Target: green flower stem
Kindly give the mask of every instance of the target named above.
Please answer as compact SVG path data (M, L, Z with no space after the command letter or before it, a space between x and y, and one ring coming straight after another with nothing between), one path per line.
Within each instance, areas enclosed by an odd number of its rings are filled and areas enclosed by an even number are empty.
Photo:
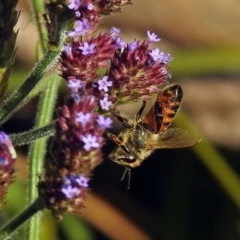
M53 50L49 50L42 60L38 63L24 83L21 85L19 89L15 91L6 99L0 107L0 123L4 122L15 112L15 108L21 103L28 94L39 82L42 77L55 63L58 60L61 47L60 47Z
M39 211L44 209L44 206L41 200L38 198L26 209L24 211L11 221L1 228L0 233L0 240L2 240L11 239L11 235L18 227L22 226L25 221L26 221Z
M53 72L57 72L58 70L57 68L58 64L55 64L53 68L48 72L44 75L44 79L43 77L40 82L34 88L23 100L20 104L18 104L14 110L14 112L18 111L21 108L28 102L33 98L38 95L39 95L39 92L43 91L43 90L48 82L52 80Z
M45 137L35 141L31 146L29 152L29 188L28 201L29 203L36 199L38 195L37 185L39 180L37 175L42 172L44 160L45 160L45 155L47 144L47 138ZM39 103L39 107L38 112L36 118L36 122L35 127L39 128L51 122L56 100L58 88L60 84L60 78L61 77L57 76L51 80L47 85L45 92L43 92ZM27 233L26 239L31 240L35 240L39 239L39 234L41 217L40 214L36 214L31 220L27 229L26 235Z
M49 50L40 62L34 67L32 71L28 77L18 90L14 91L0 106L0 124L3 123L30 99L35 95L42 89L45 82L44 79L41 81L43 75L52 69L57 60L59 56L60 51L62 50L63 44L66 39L66 31L72 24L75 16L73 11L69 9L66 5L56 2L52 2L46 5L48 10L49 22L52 26L54 30L48 44Z
M22 102L40 81L44 74L50 70L54 65L58 59L60 51L62 50L63 44L67 37L66 38L65 30L69 28L74 18L74 13L63 4L60 4L56 2L49 3L47 6L50 18L52 22L49 24L53 24L54 30L55 30L52 37L49 41L49 49L41 61L34 67L32 71L28 77L18 90L14 91L0 106L0 124L4 123L18 108L19 105L22 106Z
M40 138L48 136L53 136L55 132L54 124L55 122L54 120L53 122L43 127L42 127L17 134L11 134L9 135L12 142L14 146L18 146L30 144L32 142Z
M31 0L32 7L34 16L34 19L36 23L39 34L40 40L41 52L43 53L46 51L47 47L47 32L45 26L44 20L43 18L43 14L45 11L44 5L44 1L40 0Z
M238 209L240 210L240 179L238 175L234 170L228 163L227 161L218 151L207 139L202 133L182 111L180 111L175 121L176 125L185 129L187 129L191 132L195 133L202 138L201 142L193 147L194 150L198 156L200 160L210 172L226 193Z

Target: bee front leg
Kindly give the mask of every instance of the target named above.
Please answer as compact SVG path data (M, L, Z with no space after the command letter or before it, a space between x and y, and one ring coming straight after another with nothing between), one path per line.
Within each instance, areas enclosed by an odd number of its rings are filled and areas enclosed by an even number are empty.
M116 110L111 111L112 116L118 119L119 121L122 125L122 126L126 128L131 129L133 128L133 125L129 123L129 120L125 117L121 115L119 111L115 109Z
M127 153L128 153L130 152L128 147L121 141L123 140L119 138L115 135L107 131L104 132L107 134L107 135L109 139L110 139L120 147Z
M111 133L107 131L104 132L107 134L107 135L109 139L111 139L115 144L116 142L116 146L117 144L118 146L122 144L122 142L116 135Z

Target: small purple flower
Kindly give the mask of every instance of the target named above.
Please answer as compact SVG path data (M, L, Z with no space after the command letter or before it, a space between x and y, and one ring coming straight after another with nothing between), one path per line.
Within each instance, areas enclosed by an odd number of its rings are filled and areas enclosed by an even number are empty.
M89 178L82 176L79 177L75 179L77 180L74 180L80 185L78 186L84 187L88 187L88 184Z
M166 64L173 59L172 58L170 55L171 54L166 54L163 52L159 52L161 51L157 48L153 49L151 49L153 50L149 53L151 57L152 57L154 61L156 61Z
M69 9L77 10L81 5L81 1L79 0L69 0L70 4L68 6Z
M108 101L108 95L107 93L101 101L100 99L100 104L103 110L109 110L109 106L113 105L112 104L112 101Z
M87 19L83 19L82 21L77 20L76 23L75 31L78 33L81 33L83 37L85 34L86 36L87 29L88 31L91 27L91 25L90 25L88 20Z
M103 78L98 80L99 87L97 88L100 90L104 90L106 92L108 91L108 87L111 87L112 85L112 81L106 81L108 80L108 76L104 76Z
M96 141L98 140L97 137L90 134L85 135L87 136L81 136L81 140L84 142L84 146L83 148L87 151L88 151L92 148L99 148L100 146L100 144Z
M9 137L5 132L1 131L0 132L0 144L4 144L8 145L12 142L11 141Z
M71 96L75 103L79 103L80 101L81 100L78 92L74 91L75 92L72 92Z
M64 52L69 55L73 54L72 53L72 48L71 44L67 43L69 44L64 44Z
M94 5L91 3L87 3L87 9L89 10L93 10L94 9Z
M96 44L93 43L89 45L89 44L88 42L84 42L82 47L79 47L80 50L82 50L82 54L85 55L94 54L96 51L95 46L96 48Z
M83 84L81 80L78 79L74 80L70 80L72 79L68 80L68 81L67 85L69 89L70 89L74 92L81 88L82 88Z
M7 159L2 156L0 156L0 166L4 166L8 165L8 163Z
M148 39L148 40L150 43L154 42L158 42L162 40L159 38L158 37L155 33L152 33L151 35L150 31L147 31Z
M75 197L80 194L81 190L79 188L73 187L70 185L69 185L65 187L62 187L61 191L65 194L66 198L71 199Z
M164 62L162 63L167 64L173 59L170 54L167 54L162 52L162 53L161 57L160 62Z
M72 30L71 30L67 32L66 33L67 36L72 38L76 38L80 36L80 32L75 31L73 28Z
M76 117L75 120L76 122L81 123L84 125L87 123L89 123L91 121L91 117L92 117L91 113L87 113L85 114L82 112L78 112Z
M155 49L151 49L153 50L149 53L151 57L152 57L154 61L157 61L159 58L160 50L157 48L153 48Z
M97 120L97 124L98 123L100 127L107 128L111 128L112 122L113 122L111 118L104 118L104 116L100 115L99 116Z
M71 185L71 179L70 181L69 177L64 177L63 180L63 187L68 187L66 186Z
M82 14L78 11L76 11L75 14L76 17L80 17L81 15Z
M113 36L119 36L121 30L117 28L113 27L112 27L110 31L110 32L112 35Z
M128 50L131 51L135 50L138 45L138 41L136 40L134 40L134 41L128 44Z
M126 45L127 44L123 41L122 41L121 37L115 37L117 38L113 38L113 41L116 47L119 48L124 48Z
M12 158L15 159L17 157L16 152L12 144L12 142L8 135L5 132L1 131L0 132L0 145L2 144L7 146L8 148L9 153L10 153Z

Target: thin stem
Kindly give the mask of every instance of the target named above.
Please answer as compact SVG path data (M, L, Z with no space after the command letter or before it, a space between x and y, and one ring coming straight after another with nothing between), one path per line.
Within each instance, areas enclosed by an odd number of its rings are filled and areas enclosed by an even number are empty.
M46 72L53 66L58 59L59 57L60 49L62 48L58 48L53 51L49 50L42 60L38 63L24 83L20 86L20 88L12 93L3 103L0 107L0 123L4 122L13 114L15 109L35 86L37 85L44 74Z
M39 34L40 40L40 44L42 53L44 53L47 48L47 32L45 26L43 16L44 11L45 13L44 2L45 1L39 0L31 0L32 9L33 9L32 13L34 14L34 19L36 23Z
M33 98L40 94L38 93L42 91L45 89L46 85L49 81L52 81L53 75L57 70L58 68L58 64L55 64L53 68L48 72L45 75L44 73L44 78L42 78L33 90L26 96L20 104L18 104L14 110L14 112L16 112L21 108L28 102Z
M240 179L238 175L234 170L228 163L227 161L218 151L204 135L181 110L177 117L175 122L177 126L181 127L195 133L202 138L201 142L193 147L193 148L200 160L210 172L216 180L240 211Z
M0 233L0 240L2 240L9 239L12 233L18 228L23 225L24 221L25 222L35 214L39 211L44 209L44 206L41 200L38 198L26 209L24 211L11 221L1 228Z
M42 172L46 149L48 139L45 137L35 141L31 146L29 153L29 164L30 162L29 171L29 187L28 202L32 202L38 195L38 192L36 186L38 182L38 174ZM36 122L35 126L38 128L50 123L52 117L57 95L57 92L60 82L59 76L57 76L48 83L46 90L42 95L39 103L39 107L38 112L36 118ZM41 219L39 214L32 218L27 229L27 234L26 239L31 240L35 240L39 239L39 235L40 223Z
M20 88L12 93L0 106L0 124L4 123L16 110L21 103L39 82L45 73L49 71L54 65L58 59L63 46L64 40L65 42L66 36L65 31L69 24L73 18L72 12L63 11L61 14L56 16L55 20L57 25L56 28L56 32L54 33L54 37L49 45L49 50L40 62L35 66L30 74L25 81L20 87ZM51 8L53 12L52 14L56 13L58 9L54 9L59 6L52 3Z
M43 137L50 136L54 135L55 131L54 125L55 121L53 121L53 122L47 125L46 126L20 133L21 134L10 134L10 138L14 146L26 145L38 139Z

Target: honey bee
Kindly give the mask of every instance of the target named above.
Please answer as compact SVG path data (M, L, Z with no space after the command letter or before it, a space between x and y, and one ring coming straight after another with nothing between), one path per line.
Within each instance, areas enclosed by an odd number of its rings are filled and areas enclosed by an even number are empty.
M197 136L186 131L180 128L169 127L180 107L182 101L183 93L181 86L175 83L170 84L166 84L160 91L154 104L146 115L142 119L141 117L147 102L145 100L137 113L135 119L129 119L126 117L121 115L119 111L117 110L112 111L112 116L118 119L122 125L126 130L117 136L109 132L106 133L111 140L117 144L117 146L113 152L109 155L109 159L125 167L125 171L122 180L127 172L129 173L129 183L130 179L131 169L140 166L143 161L152 154L154 150L158 149L177 148L182 148L191 146L199 142L200 140Z

